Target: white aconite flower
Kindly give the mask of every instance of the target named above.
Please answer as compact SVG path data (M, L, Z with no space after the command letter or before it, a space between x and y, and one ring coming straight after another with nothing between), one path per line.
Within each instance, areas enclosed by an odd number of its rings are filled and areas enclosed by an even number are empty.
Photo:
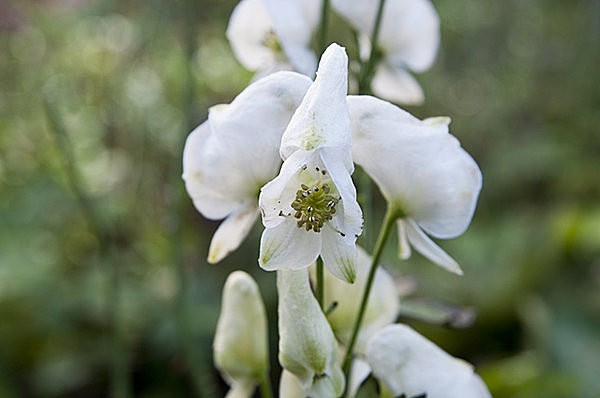
M381 54L382 58L371 84L372 89L374 94L394 102L406 104L418 104L423 102L424 98L423 92L419 84L406 69L419 73L428 70L435 60L440 41L439 18L433 6L429 0L386 0L384 7L376 48ZM366 54L370 52L370 39L374 26L379 0L332 0L332 4L338 13L348 20L361 34L361 53L366 48Z
M284 161L279 175L262 188L259 200L265 230L261 239L259 263L265 270L306 268L321 255L326 266L337 277L351 282L355 279L356 239L362 228L362 214L356 199L356 191L350 176L353 171L350 122L346 103L347 81L347 57L342 47L333 44L324 52L315 80L291 120L282 138L280 151Z
M213 348L215 364L231 387L228 397L251 397L259 378L268 371L268 362L267 322L265 309L257 286L253 279L246 273L241 271L236 271L230 274L224 286L221 313L218 321Z
M279 149L281 137L292 115L312 82L307 77L293 72L278 72L248 86L231 104L214 106L210 109L208 119L188 135L183 154L183 177L188 192L199 212L209 219L226 219L218 228L211 242L208 259L212 263L217 262L239 246L258 216L258 195L260 187L277 175L281 164Z
M399 253L401 258L407 258L411 255L408 243L427 258L450 271L461 274L459 265L431 240L425 233L441 239L453 238L463 233L470 223L482 183L481 173L476 163L467 152L462 149L459 142L448 130L449 118L432 118L421 121L408 113L389 103L370 96L349 96L348 100L353 130L353 158L374 180L388 203L398 214Z
M232 12L227 31L227 36L237 58L243 66L250 70L267 72L272 70L293 69L308 76L313 77L316 67L316 57L309 47L311 35L319 21L321 0L241 0Z
M371 264L371 258L362 248L357 247L357 277L354 284L345 283L327 273L324 276L324 307L327 308L335 303L335 307L327 316L330 324L338 339L345 344L349 343L357 313L359 309ZM383 267L379 267L376 271L357 342L354 351L364 354L365 345L371 335L384 326L392 323L396 320L399 309L399 292L392 277Z
M344 387L344 377L341 369L337 362L338 346L332 330L313 294L309 283L308 270L304 269L297 271L282 270L277 273L279 332L279 361L283 368L295 376L306 396L324 398L340 397ZM292 385L285 387L294 389Z
M389 389L394 396L405 396L409 397L422 396L429 398L491 398L491 395L480 377L473 372L473 367L465 361L452 357L430 341L416 332L408 326L397 324L385 327L373 336L367 347L367 359L375 376Z

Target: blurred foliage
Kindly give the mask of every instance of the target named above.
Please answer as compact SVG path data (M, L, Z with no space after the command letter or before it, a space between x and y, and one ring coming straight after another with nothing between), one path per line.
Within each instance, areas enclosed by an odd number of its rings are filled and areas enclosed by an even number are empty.
M205 263L208 242L217 224L199 216L186 196L180 179L182 146L188 132L206 117L208 106L231 100L252 78L236 61L225 38L226 23L235 1L103 0L13 0L0 3L0 397L107 397L110 384L112 305L117 304L127 370L135 397L223 396L226 387L212 366L211 345L220 303L221 286L230 271L243 267L259 281L270 317L272 359L276 358L275 299L274 275L256 267L260 229L258 224L241 248L216 267ZM441 243L463 266L465 277L452 276L415 254L408 263L397 260L393 243L384 254L388 268L399 276L411 275L416 283L413 296L475 311L478 317L470 328L456 330L413 320L406 320L453 354L474 362L496 398L600 398L600 130L600 3L596 0L511 0L491 2L472 0L434 0L442 21L442 48L435 67L418 78L426 91L427 105L408 109L418 116L451 115L452 130L482 167L484 186L472 225L462 237ZM62 117L82 186L101 222L101 235L82 209L69 178L69 164L62 155L43 108L44 100ZM333 18L330 39L351 37L338 18ZM381 218L384 205L379 197L376 216ZM108 237L108 250L102 250L102 233ZM115 272L119 281L118 297L113 288ZM271 375L276 382L280 372L275 364Z

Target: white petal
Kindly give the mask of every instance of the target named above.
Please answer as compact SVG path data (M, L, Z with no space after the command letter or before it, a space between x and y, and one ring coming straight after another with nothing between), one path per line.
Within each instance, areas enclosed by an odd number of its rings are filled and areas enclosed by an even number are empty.
M405 222L403 219L399 218L397 221L398 235L398 255L400 259L405 260L411 257L411 249L408 241Z
M349 283L354 283L356 276L356 247L354 243L348 244L344 238L338 232L325 225L320 233L322 236L322 243L321 254L324 264L334 276Z
M451 272L462 275L463 273L458 263L447 254L428 237L413 220L407 219L405 221L407 236L410 243L416 250L433 262Z
M344 378L337 360L338 346L332 331L325 317L310 288L308 277L308 271L305 269L298 271L281 270L277 274L279 334L279 360L283 368L291 372L296 376L306 395L317 397L336 397L340 395L344 386Z
M323 54L318 70L316 79L310 87L291 120L282 138L280 152L283 160L299 149L310 151L320 148L329 147L349 148L351 143L351 134L349 117L346 103L347 85L347 64L348 60L344 49L336 44L332 44Z
M489 392L478 377L474 374L472 366L465 362L452 357L434 344L407 326L398 324L388 326L382 329L371 338L367 350L367 359L375 376L395 395L405 394L410 397L427 393L427 398L491 398Z
M312 29L309 25L308 16L304 14L303 10L298 1L292 0L263 0L273 22L276 35L286 55L296 70L308 76L313 76L316 68L316 57L309 48Z
M355 397L357 392L364 380L368 377L371 372L371 368L367 362L357 357L352 360L350 375L349 379L348 393L347 397Z
M260 246L259 265L264 269L269 271L286 269L291 270L306 268L316 260L321 249L321 238L319 234L312 231L307 231L297 226L295 219L290 219L285 221L273 228L266 228L262 235Z
M242 207L231 213L219 226L212 238L209 250L208 258L208 262L213 264L220 261L239 246L250 230L259 214L256 203L252 203Z
M448 133L447 125L440 123L422 122L390 103L368 96L350 96L347 101L351 113L353 132L353 157L355 162L363 167L375 181L388 202L400 208L406 216L412 218L429 234L438 238L450 238L462 234L469 224L473 214L481 186L482 177L478 166L467 152L462 149L457 139Z
M292 373L284 369L281 374L279 392L279 397L292 398L306 398L306 395L303 390L297 377Z
M274 25L271 17L264 4L263 0L241 0L232 12L227 29L226 35L232 47L235 56L244 67L250 70L257 70L266 68L276 63L282 58L282 54L278 54L271 48L265 46L265 39L274 39Z
M279 147L281 136L293 113L303 97L311 82L307 77L291 72L279 72L251 84L229 105L221 105L210 108L209 119L198 127L189 135L184 149L183 164L183 176L188 191L199 211L205 216L212 219L221 219L245 203L256 200L259 188L276 175L280 166Z
M379 45L384 48L387 62L401 68L407 67L416 72L422 72L430 68L434 61L438 50L440 39L440 26L439 17L430 0L397 0L386 2L379 37Z
M247 381L245 382L233 383L230 389L225 396L225 398L252 398L253 394L256 387L256 382Z
M397 103L411 105L421 105L424 101L424 94L422 89L419 84L409 72L401 68L391 66L387 63L381 63L378 67L371 84L372 89L374 94L384 99Z

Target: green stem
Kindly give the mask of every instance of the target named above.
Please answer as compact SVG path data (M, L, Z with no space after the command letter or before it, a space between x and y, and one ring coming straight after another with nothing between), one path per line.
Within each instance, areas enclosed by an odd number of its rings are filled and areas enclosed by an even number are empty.
M259 382L259 384L261 392L262 398L273 398L273 392L272 388L268 374L268 372L266 372L260 377Z
M365 67L361 71L361 75L359 81L359 94L368 94L372 77L378 57L377 44L383 12L385 0L380 0L379 3L374 26L371 38L371 50L369 58L366 64L362 65Z
M365 312L368 300L375 274L379 261L392 227L394 224L399 214L397 209L388 205L384 220L379 233L373 255L370 269L359 310L354 326L351 338L344 359L342 367L346 376L346 380L348 380L349 373L352 357L352 353Z
M316 298L322 310L323 309L324 293L324 273L323 260L319 255L316 262Z
M328 22L329 4L329 0L323 0L321 11L321 20L318 38L318 49L320 54L326 49L327 45L326 36L327 38Z

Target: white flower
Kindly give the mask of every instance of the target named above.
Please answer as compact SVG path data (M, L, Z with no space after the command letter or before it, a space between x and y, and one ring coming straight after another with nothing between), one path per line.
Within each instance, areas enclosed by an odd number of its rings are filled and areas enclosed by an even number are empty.
M345 283L327 273L324 276L324 308L328 308L335 302L336 306L326 317L339 340L345 344L349 342L362 298L371 264L371 257L361 248L357 246L357 277L354 284ZM358 336L355 351L364 354L366 343L372 334L384 326L392 323L397 319L399 308L399 292L392 277L381 265L376 271L364 316Z
M314 296L310 287L307 269L296 271L283 270L277 272L277 286L279 298L278 308L279 326L279 361L283 368L294 375L306 395L311 397L328 398L340 397L344 387L344 377L341 369L337 362L338 346L330 326Z
M307 77L293 72L280 72L257 81L249 86L228 105L220 105L210 108L208 120L201 124L188 136L183 153L183 177L188 192L199 212L209 219L226 219L218 228L211 242L208 259L212 263L217 262L239 246L258 216L258 205L257 200L260 187L277 175L281 162L278 151L281 137L292 115L312 82Z
M383 58L377 69L371 84L374 95L399 103L410 104L418 104L423 102L424 98L423 92L419 84L406 69L419 73L428 70L435 60L440 41L439 18L433 6L429 0L386 0L384 7L376 49L380 52ZM361 53L370 53L370 39L374 26L379 0L332 0L332 5L338 13L348 20L360 33Z
M311 86L290 122L282 138L280 153L284 161L279 175L262 188L259 200L265 230L262 236L259 263L266 270L306 268L315 261L320 254L329 270L339 278L352 282L355 277L356 247L355 242L362 229L362 214L356 199L356 191L350 175L353 171L350 122L346 103L347 81L347 57L342 47L332 44L323 54L316 80Z
M409 243L427 258L450 271L461 274L459 265L431 240L425 233L441 239L453 238L463 233L470 223L482 183L481 173L476 163L467 152L462 149L459 142L448 130L449 118L432 118L421 121L390 103L368 96L348 96L353 132L353 159L373 178L389 205L398 212L399 253L401 258L409 258L410 252Z
M316 57L309 47L311 35L319 21L321 0L241 0L232 13L226 33L235 54L241 64L249 70L270 71L285 69L293 69L308 76L313 77L316 67Z
M288 371L284 369L281 374L279 390L279 397L284 398L306 398L306 395L302 388L298 379L295 375Z
M384 383L395 397L404 394L408 397L420 396L426 394L427 398L491 398L489 391L479 376L474 373L471 365L464 361L451 356L409 327L404 325L397 324L385 327L372 337L367 348L367 359L375 376Z
M241 271L236 271L230 274L224 286L221 313L218 321L213 348L215 364L226 380L233 387L227 397L250 397L260 377L268 371L268 364L267 322L265 309L257 286L253 279L246 273Z

